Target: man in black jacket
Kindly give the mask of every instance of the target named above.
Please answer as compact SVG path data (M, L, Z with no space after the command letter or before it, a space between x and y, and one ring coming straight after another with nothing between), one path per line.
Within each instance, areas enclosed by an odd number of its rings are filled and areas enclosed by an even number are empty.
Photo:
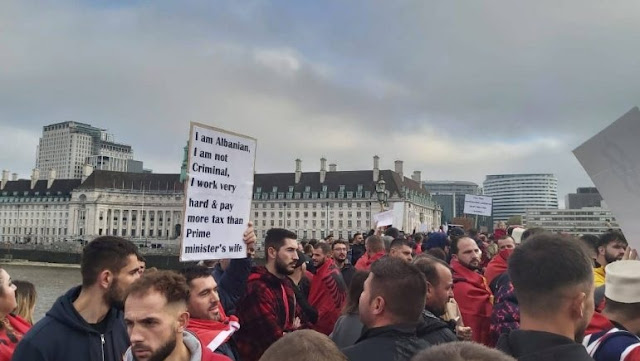
M82 286L74 287L56 301L48 313L25 336L16 348L12 360L19 361L81 361L90 360L121 361L129 345L129 338L123 322L123 301L127 288L141 275L136 246L128 240L111 236L104 236L95 239L83 249L81 265Z
M452 273L448 265L443 261L431 256L419 256L413 263L425 276L427 282L426 301L424 309L422 313L422 320L417 329L417 336L433 345L449 342L459 341L456 335L450 324L439 318L446 313L446 305L453 296L453 280Z
M583 346L579 343L594 312L594 289L592 261L584 249L573 239L550 233L540 233L530 238L514 251L508 262L508 273L512 281L520 306L520 329L502 335L498 341L497 348L521 361L539 360L554 361L585 361L592 360Z
M364 284L364 289L360 297L359 308L360 318L366 329L355 345L347 347L342 350L350 361L370 361L383 360L403 361L410 360L412 356L421 350L431 346L426 342L416 336L416 326L425 304L426 282L424 275L413 265L399 259L384 257L372 264L370 274Z

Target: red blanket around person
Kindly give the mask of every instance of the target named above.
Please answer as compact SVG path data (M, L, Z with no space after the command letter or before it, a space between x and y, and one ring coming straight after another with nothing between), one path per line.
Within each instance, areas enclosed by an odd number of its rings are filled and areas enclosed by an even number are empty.
M511 255L513 253L513 249L503 249L495 256L491 260L487 266L484 275L486 279L486 283L490 285L493 280L498 276L502 274L507 271L508 259Z
M343 279L340 271L334 263L333 259L327 258L322 266L318 268L312 282L309 297L309 302L318 312L318 320L313 328L317 331L329 335L333 330L335 324L340 315L346 299L346 285Z
M472 329L472 337L473 341L492 347L493 342L490 333L490 322L492 310L493 296L489 289L483 276L469 269L460 263L457 259L452 259L451 266L453 271L454 285L454 297L459 306L460 311L464 324Z
M386 252L382 251L377 253L372 256L365 254L357 261L355 266L356 270L361 271L369 271L372 263L385 256L385 253Z
M196 334L203 346L208 348L212 351L214 351L221 345L228 341L231 336L240 328L240 325L237 317L232 315L232 316L227 317L221 305L219 305L220 321L207 320L191 318L186 328Z

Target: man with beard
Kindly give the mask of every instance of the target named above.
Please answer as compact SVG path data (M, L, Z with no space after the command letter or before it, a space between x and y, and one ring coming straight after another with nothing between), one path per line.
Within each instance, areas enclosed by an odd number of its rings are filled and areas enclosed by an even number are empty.
M82 285L71 289L56 301L49 312L27 333L14 352L13 360L24 361L54 361L93 360L120 361L129 344L126 330L122 322L122 304L127 288L140 277L140 264L136 246L129 241L118 237L104 236L96 239L84 246L81 263Z
M352 244L350 245L351 251L351 264L355 265L360 258L364 255L366 251L364 243L364 236L360 233L355 233L352 239Z
M266 265L262 267L254 267L247 283L247 289L245 294L238 304L237 311L238 317L243 323L242 328L235 333L240 356L243 361L257 361L268 347L287 333L299 328L301 324L300 315L302 314L300 306L295 302L295 294L290 280L287 276L293 274L298 259L296 234L285 229L277 228L272 228L267 233L264 241Z
M452 273L448 265L443 261L431 256L419 256L412 262L425 276L427 281L426 300L424 309L422 312L422 318L417 329L417 335L432 345L450 342L458 341L458 338L447 322L443 321L440 317L445 314L447 305L449 301L453 296L453 282ZM470 334L470 328L463 329Z
M397 238L390 243L389 257L398 258L407 262L411 262L413 260L412 251L413 251L409 243L406 239L402 238Z
M624 256L625 250L628 244L623 234L617 231L610 231L601 235L597 246L597 256L596 260L601 266L593 270L594 276L594 282L596 287L599 287L605 284L605 277L606 279L605 269L608 264L621 260Z
M229 360L226 356L215 354L201 344L197 337L186 330L190 315L187 311L187 301L189 290L184 277L172 271L157 271L146 274L140 279L132 284L125 301L125 314L124 319L131 344L124 356L123 361L220 361Z
M480 269L482 252L480 250L475 240L468 237L462 237L453 242L451 249L452 255L451 265L453 273L454 291L454 297L459 306L462 319L465 326L471 327L472 333L472 340L493 347L489 332L492 307L493 297L483 276L479 273Z
M333 258L335 265L339 268L343 278L348 289L355 272L354 266L347 261L347 246L346 242L342 241L335 241L332 245Z
M233 360L239 360L236 344L231 337L241 326L236 316L227 316L219 295L218 285L208 268L203 266L194 266L181 270L181 274L185 277L189 290L187 309L190 315L187 329L195 333L204 347L224 355Z
M314 248L312 259L316 269L316 273L311 282L311 286L309 296L309 303L318 311L318 319L313 328L317 331L328 335L332 332L335 324L343 308L346 298L346 286L340 271L336 266L331 258L331 246L326 243L319 243Z
M549 233L542 233L529 238L522 245L515 249L508 262L508 272L514 287L519 302L520 314L520 329L513 330L508 334L503 334L498 341L497 348L506 353L520 360L572 361L591 360L585 348L579 343L594 312L594 290L592 264L590 257L576 241L565 236Z

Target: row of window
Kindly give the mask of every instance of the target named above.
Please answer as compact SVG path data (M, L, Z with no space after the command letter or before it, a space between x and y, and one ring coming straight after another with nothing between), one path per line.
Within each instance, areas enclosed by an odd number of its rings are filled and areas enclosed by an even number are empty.
M303 212L297 211L293 212L289 211L286 212L286 217L291 218L293 214L296 218L300 218L301 214L305 218L309 218L310 215L312 219L313 218L317 218L319 216L321 218L325 218L327 213L323 211L321 212L312 211L312 212L305 211ZM278 218L283 218L285 214L283 211L278 211ZM337 213L339 218L344 218L345 213L341 211ZM260 217L260 212L256 211L254 213L254 218L257 219ZM350 211L346 213L348 218L352 218L354 213ZM363 212L357 211L359 212L355 212L357 218L361 218ZM271 218L275 218L276 214L273 210L269 214ZM268 213L265 211L262 212L262 217L266 218ZM334 217L334 213L332 210L329 214L330 217ZM370 212L366 212L366 218L370 218Z
M361 202L310 202L308 203L304 202L300 203L296 202L289 203L289 202L282 203L276 202L270 202L262 203L254 202L253 205L256 209L264 208L264 209L268 208L272 209L277 208L302 208L306 209L309 208L313 209L320 208L320 209L325 208L365 208L370 204Z

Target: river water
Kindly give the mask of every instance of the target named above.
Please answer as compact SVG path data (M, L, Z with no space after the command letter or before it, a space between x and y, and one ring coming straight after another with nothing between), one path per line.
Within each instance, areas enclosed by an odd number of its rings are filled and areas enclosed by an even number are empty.
M9 264L5 263L0 266L7 271L13 280L22 280L31 282L36 286L37 298L34 314L34 322L40 320L51 307L57 298L72 287L81 284L81 276L79 268L52 266L43 266L25 265Z

